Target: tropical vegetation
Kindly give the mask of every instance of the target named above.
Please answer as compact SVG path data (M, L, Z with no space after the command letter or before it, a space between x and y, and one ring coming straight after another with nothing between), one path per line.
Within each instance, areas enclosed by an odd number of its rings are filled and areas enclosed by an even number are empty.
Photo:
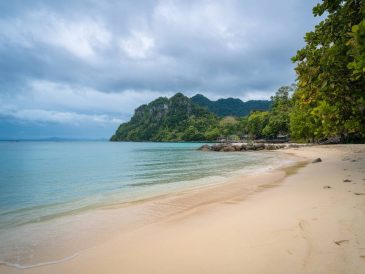
M306 46L297 52L293 59L296 63L297 81L298 87L293 96L293 108L290 115L290 130L292 138L296 139L316 141L336 136L340 137L343 142L364 140L365 136L365 21L365 1L357 0L324 0L313 8L313 15L318 16L326 15L325 19L316 26L314 31L308 32L305 36Z
M274 137L279 133L288 134L287 126L288 114L280 112L286 111L289 107L288 93L289 87L282 87L272 99L272 111L252 111L250 115L241 117L234 116L218 117L215 113L211 112L207 108L194 103L193 100L179 93L170 98L161 97L146 105L143 105L137 108L134 115L129 122L121 124L114 135L111 138L112 141L214 141L221 136L229 136L234 139L239 139L243 136L251 138Z

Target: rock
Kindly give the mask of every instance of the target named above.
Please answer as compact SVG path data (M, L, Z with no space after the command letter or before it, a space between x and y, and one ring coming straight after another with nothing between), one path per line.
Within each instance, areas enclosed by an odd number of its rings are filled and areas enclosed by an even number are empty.
M240 145L233 145L233 146L236 152L237 151L241 151L242 146Z
M236 151L234 147L230 145L227 145L223 147L221 151L226 152L231 152Z
M333 187L326 185L328 186L323 186L324 189L329 189Z
M284 149L292 146L292 144L280 144L268 143L257 142L253 143L242 143L234 144L234 145L230 143L220 143L211 145L211 146L206 144L201 146L198 150L203 151L221 151L225 152L244 151L268 150L273 150ZM313 163L323 161L319 158L315 160L314 159Z
M344 179L343 182L352 182L352 180L348 179Z
M206 145L202 145L202 146L198 148L198 150L205 151L210 151L211 149L211 147L209 145L205 144Z
M253 144L254 151L255 150L261 150L265 149L265 144L263 143L257 143Z
M276 150L276 148L274 144L268 144L264 147L268 150Z
M322 162L321 158L318 158L314 160L311 162L314 163Z
M211 149L211 150L216 151L221 151L223 147L223 145L221 144L216 144L212 146Z
M245 150L254 150L255 149L253 145L252 144L248 144L245 146Z

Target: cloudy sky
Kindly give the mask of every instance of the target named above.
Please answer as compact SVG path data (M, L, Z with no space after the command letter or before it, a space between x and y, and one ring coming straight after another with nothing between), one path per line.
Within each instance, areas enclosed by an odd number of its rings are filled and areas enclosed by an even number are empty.
M75 0L71 1L29 0L0 1L0 139L60 137L86 138L108 138L120 123L129 119L135 108L160 96L170 96L180 91L190 96L200 92L211 99L226 97L237 97L244 100L255 99L267 99L282 85L295 82L294 66L289 59L304 45L303 35L318 23L318 18L312 18L311 9L319 1L309 0L214 0L183 0L179 1L161 0L114 0Z

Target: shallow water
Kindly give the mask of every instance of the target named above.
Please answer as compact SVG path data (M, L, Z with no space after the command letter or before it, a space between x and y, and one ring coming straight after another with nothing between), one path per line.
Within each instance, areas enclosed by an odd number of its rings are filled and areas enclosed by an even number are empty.
M0 142L0 238L2 242L0 249L0 261L21 266L23 261L33 257L33 251L39 244L36 236L50 232L45 230L64 216L73 215L110 204L134 201L179 190L211 184L226 176L230 176L236 172L255 172L272 167L278 164L277 154L268 152L217 153L211 152L203 152L195 150L202 144L194 143L134 143L90 142ZM25 235L11 233L17 231L31 231ZM46 222L47 225L36 226Z

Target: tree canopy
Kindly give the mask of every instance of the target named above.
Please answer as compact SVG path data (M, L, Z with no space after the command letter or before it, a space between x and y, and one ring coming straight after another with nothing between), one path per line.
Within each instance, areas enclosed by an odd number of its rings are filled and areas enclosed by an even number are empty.
M298 87L293 97L293 109L290 116L290 122L291 136L297 139L309 139L316 140L340 135L343 141L357 140L365 137L365 90L364 49L365 25L364 21L365 15L365 2L360 0L324 0L313 8L313 14L317 16L328 15L316 26L314 31L308 32L305 36L306 45L303 49L299 50L293 60L297 64L296 69L298 80Z

